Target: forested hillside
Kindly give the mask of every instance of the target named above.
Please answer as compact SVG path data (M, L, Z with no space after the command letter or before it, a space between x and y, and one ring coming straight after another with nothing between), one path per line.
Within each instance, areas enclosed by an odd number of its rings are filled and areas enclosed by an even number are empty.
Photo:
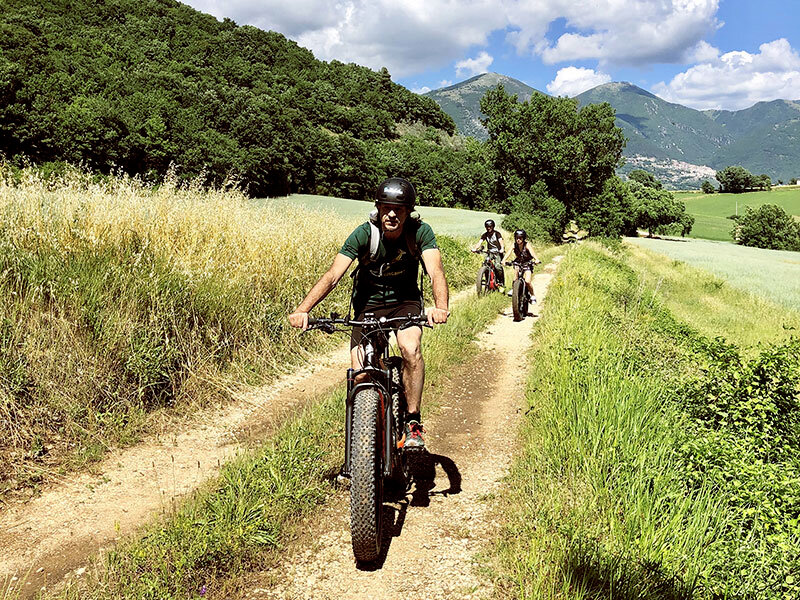
M303 191L363 197L384 174L391 151L375 148L375 143L398 138L399 122L418 123L421 130L431 127L443 134L454 133L454 122L430 99L421 97L392 82L388 71L375 72L357 65L317 61L310 52L280 34L216 19L172 0L45 0L34 3L17 0L3 0L0 15L0 152L12 159L26 157L38 163L53 160L85 163L89 168L107 172L117 168L157 180L175 162L181 175L192 176L205 171L218 182L231 175L240 179L254 196Z

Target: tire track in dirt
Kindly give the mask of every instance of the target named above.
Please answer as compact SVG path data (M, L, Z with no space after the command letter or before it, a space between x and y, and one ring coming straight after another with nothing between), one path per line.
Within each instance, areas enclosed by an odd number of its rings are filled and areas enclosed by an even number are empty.
M152 436L132 447L113 451L89 473L74 474L48 486L33 500L0 506L0 591L4 581L24 599L31 597L45 586L49 587L82 576L89 564L90 557L114 545L117 540L133 533L156 514L171 511L181 499L219 472L220 467L244 448L268 436L285 419L342 382L344 372L350 362L349 341L332 351L268 385L250 390L222 408L205 410L179 431ZM453 304L469 296L471 289L453 296Z
M535 323L560 256L534 277L534 289L541 304L532 306L533 317L515 324L510 307L491 325L480 341L478 354L455 371L441 398L441 406L435 417L426 421L429 458L415 465L416 482L407 496L385 507L390 524L380 563L369 570L359 569L353 559L349 535L349 493L342 489L303 524L306 530L285 552L285 559L272 569L252 575L245 585L244 597L263 599L414 599L489 598L493 591L490 584L477 574L473 559L496 534L498 525L490 518L493 500L511 463L517 433L527 368L525 361Z

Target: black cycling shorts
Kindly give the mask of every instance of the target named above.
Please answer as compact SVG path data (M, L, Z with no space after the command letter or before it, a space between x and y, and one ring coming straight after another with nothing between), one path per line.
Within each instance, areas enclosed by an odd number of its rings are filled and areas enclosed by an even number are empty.
M374 306L369 306L355 316L354 320L363 320L366 313L372 313L378 318L383 317L390 318L410 315L418 315L422 313L422 307L419 300L411 300L395 304ZM361 342L361 327L353 327L351 335L350 349L356 347ZM407 325L405 328L417 325Z

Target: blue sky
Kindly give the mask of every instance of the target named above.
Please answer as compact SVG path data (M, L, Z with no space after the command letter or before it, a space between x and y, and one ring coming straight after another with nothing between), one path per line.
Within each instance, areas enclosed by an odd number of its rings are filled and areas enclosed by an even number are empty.
M697 108L742 109L758 101L782 98L800 101L800 2L794 0L296 0L191 0L187 3L202 11L279 32L312 50L318 59L354 62L374 68L388 67L395 81L419 92L455 83L486 71L500 72L551 94L572 96L607 81L629 81L668 100Z

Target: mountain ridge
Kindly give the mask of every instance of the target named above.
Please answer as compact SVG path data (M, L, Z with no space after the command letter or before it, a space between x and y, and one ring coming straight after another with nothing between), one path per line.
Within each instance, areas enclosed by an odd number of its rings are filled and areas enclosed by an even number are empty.
M767 173L775 182L800 176L800 101L781 99L758 102L747 108L736 111L722 110L699 110L668 101L628 81L601 84L574 97L581 104L608 102L615 109L617 123L629 141L624 152L626 163L620 171L624 173L634 168L647 168L672 187L696 186L704 179L713 179L716 171L732 164L740 164L755 174ZM524 101L533 93L543 93L513 78L495 73L488 73L424 94L437 102L455 121L460 133L486 140L487 134L480 121L478 90L482 90L481 96L499 83Z

